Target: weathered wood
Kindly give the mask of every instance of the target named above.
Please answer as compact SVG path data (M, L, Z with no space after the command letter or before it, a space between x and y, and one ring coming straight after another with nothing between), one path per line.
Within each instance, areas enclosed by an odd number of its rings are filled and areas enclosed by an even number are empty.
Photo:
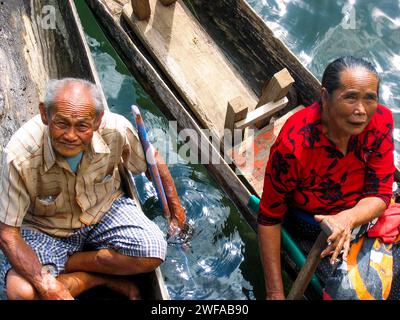
M158 0L165 6L167 6L172 4L176 2L178 0Z
M161 68L201 123L222 141L228 101L240 95L249 110L254 110L257 100L253 92L245 83L241 77L219 48L203 29L183 3L182 0L178 0L175 5L166 7L158 4L157 0L150 0L150 5L153 13L148 22L139 22L132 13L131 4L124 5L123 16L136 34L147 48Z
M287 297L288 300L299 300L304 297L304 293L321 260L321 254L323 250L327 247L327 238L332 234L332 230L326 222L322 221L321 226L322 231L320 233L317 239L314 243L309 253L308 254L307 259L304 265L300 271Z
M265 170L269 157L269 151L285 122L292 114L304 108L304 106L299 106L294 109L283 116L275 120L269 125L256 132L254 136L250 136L244 139L240 144L236 145L231 149L227 151L226 157L228 157L234 161L236 168L236 173L244 178L251 186L254 190L254 194L261 198L263 188L263 183L265 174Z
M256 107L258 107L272 101L276 101L286 96L291 86L294 82L294 80L289 73L286 68L285 68L275 74L265 85L262 90L262 93L259 101Z
M243 77L259 97L266 79L270 79L274 74L286 67L296 82L294 86L298 95L298 101L295 105L289 104L286 109L292 108L299 104L310 105L319 97L320 84L316 77L311 73L285 45L282 41L277 38L264 22L245 0L220 0L216 1L202 0L191 0L189 8L193 8L196 17L198 17L202 26L213 39L223 50L238 69Z
M287 105L288 100L285 96L279 100L269 102L262 106L261 106L247 114L247 117L243 120L235 123L235 128L242 129L256 123L259 123L263 121L267 118L269 118Z
M150 18L151 12L149 0L131 0L131 4L132 12L134 13L138 20L147 20Z
M285 68L275 74L266 84L263 88L261 96L259 101L257 104L256 109L270 102L277 101L281 99L287 95L294 81L289 72ZM266 117L261 121L257 121L255 125L257 128L261 128L269 123L271 117ZM275 110L279 111L280 109Z
M233 136L235 127L235 123L241 120L245 119L248 112L248 108L247 107L244 103L242 98L240 97L236 97L236 98L228 102L228 106L225 121L225 126L224 126L226 130L230 130L230 139L231 141L226 141L226 131L224 136L224 140L228 145L232 145L232 141Z

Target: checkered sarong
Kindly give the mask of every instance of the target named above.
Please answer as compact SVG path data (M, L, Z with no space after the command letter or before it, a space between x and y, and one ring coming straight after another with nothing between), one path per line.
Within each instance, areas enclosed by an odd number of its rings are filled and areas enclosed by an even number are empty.
M50 269L55 276L64 271L65 264L69 256L76 252L87 250L112 249L124 255L140 257L154 257L165 260L167 244L163 234L156 224L147 218L135 201L129 198L123 197L114 201L113 205L100 221L99 223L76 230L73 235L63 238L56 238L30 228L22 228L21 234L24 239L32 248L37 255L42 265L50 266ZM6 274L12 267L5 257L5 259L0 271L0 279L5 280Z

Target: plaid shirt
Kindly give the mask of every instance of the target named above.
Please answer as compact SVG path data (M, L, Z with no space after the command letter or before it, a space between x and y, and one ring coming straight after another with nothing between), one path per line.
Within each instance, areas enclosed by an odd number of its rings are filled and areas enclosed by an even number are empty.
M122 158L127 168L134 174L146 171L146 163L143 150L135 130L129 121L122 116L109 112L105 112L100 128L94 133L90 147L86 150L76 173L73 172L65 159L54 153L51 145L48 127L43 124L39 114L25 124L14 134L3 153L2 171L0 189L0 222L16 227L25 226L31 226L48 234L55 236L63 237L71 235L74 229L97 223L110 208L114 200L122 195L118 165Z

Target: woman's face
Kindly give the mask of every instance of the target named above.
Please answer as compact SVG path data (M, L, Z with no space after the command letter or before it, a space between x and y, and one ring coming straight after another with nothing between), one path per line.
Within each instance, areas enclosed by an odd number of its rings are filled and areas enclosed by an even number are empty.
M363 68L356 68L352 69L346 69L340 73L341 87L336 89L330 96L324 87L322 90L323 111L327 117L325 117L329 128L332 128L335 132L339 132L345 135L356 135L361 133L367 126L378 106L378 79L373 73Z

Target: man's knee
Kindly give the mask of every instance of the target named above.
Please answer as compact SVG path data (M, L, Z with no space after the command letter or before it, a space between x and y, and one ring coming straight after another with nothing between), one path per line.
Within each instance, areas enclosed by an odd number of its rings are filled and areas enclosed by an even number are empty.
M143 269L143 273L150 272L154 270L159 266L160 266L163 261L161 259L152 257L148 257L146 258L138 258Z
M15 272L12 268L8 273L6 279L6 292L8 300L32 300L37 299L37 295L36 291L32 285L26 280Z

